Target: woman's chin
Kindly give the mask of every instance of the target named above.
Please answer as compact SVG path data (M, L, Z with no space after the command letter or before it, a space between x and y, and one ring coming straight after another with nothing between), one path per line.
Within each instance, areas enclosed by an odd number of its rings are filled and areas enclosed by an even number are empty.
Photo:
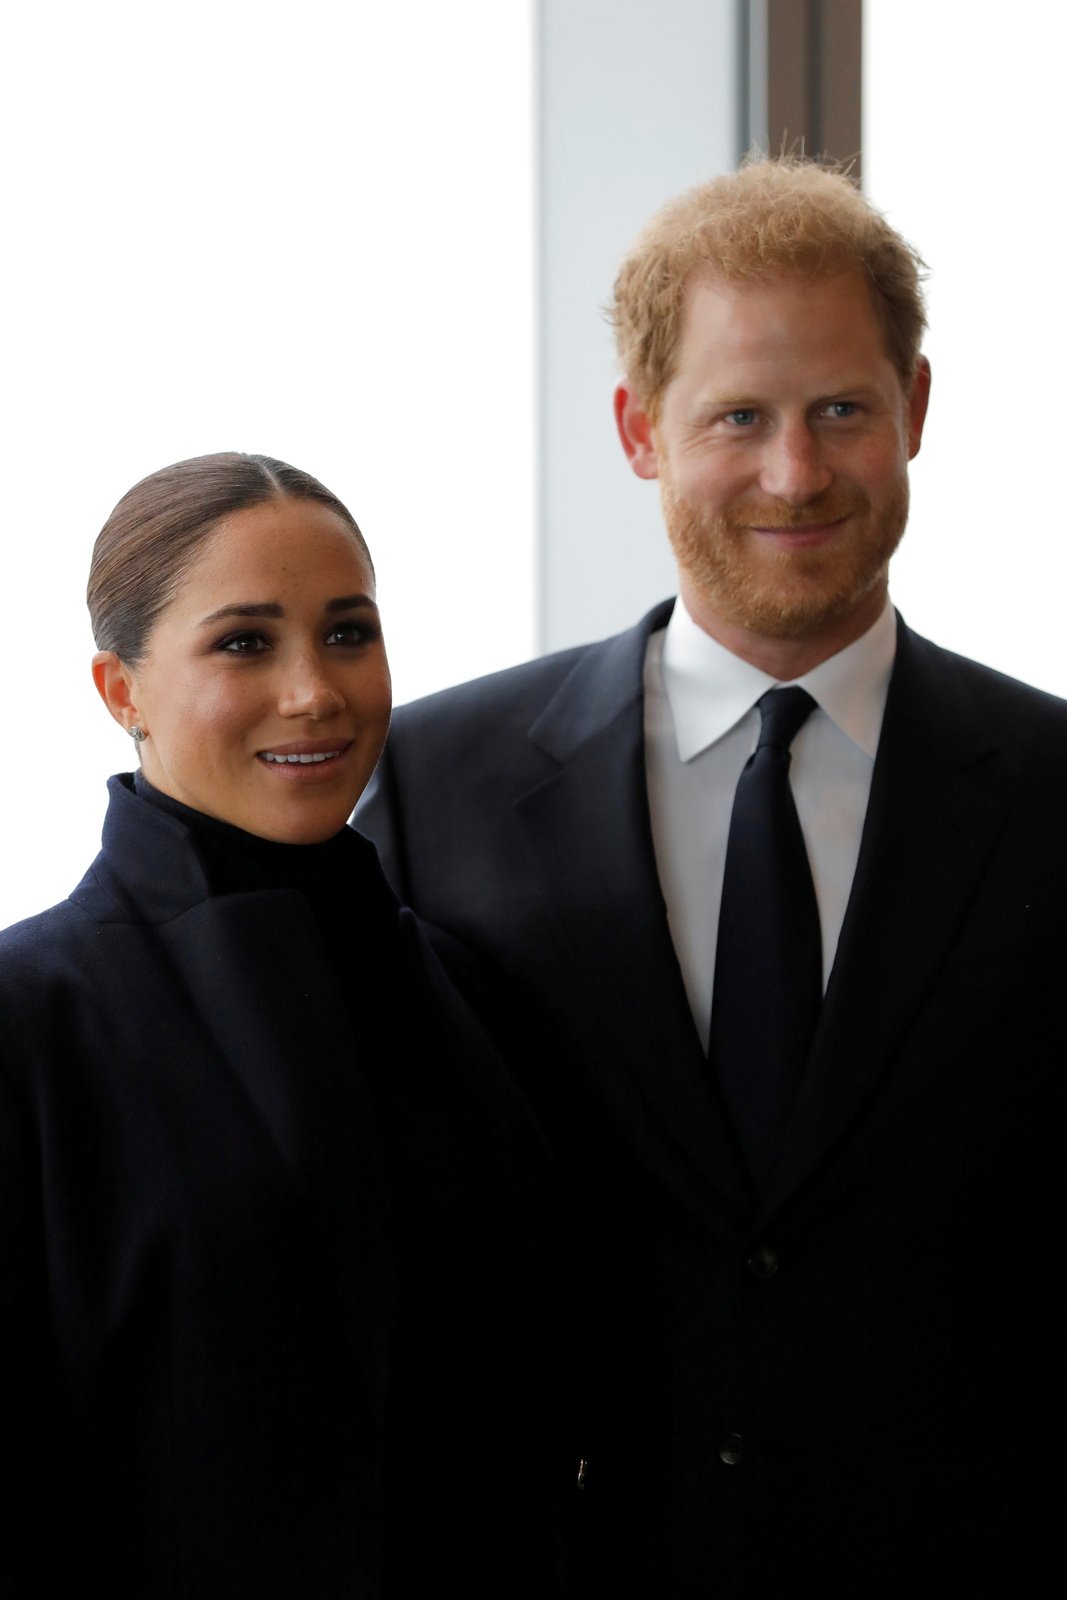
M246 831L271 842L296 845L312 845L322 843L335 836L345 825L354 807L355 801L343 811L317 809L314 815L284 817L276 815L252 816L235 823Z

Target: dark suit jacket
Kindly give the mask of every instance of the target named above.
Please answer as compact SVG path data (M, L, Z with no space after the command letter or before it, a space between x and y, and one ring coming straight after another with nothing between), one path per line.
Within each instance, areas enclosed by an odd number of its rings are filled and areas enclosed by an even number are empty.
M0 1591L5 1597L73 1595L89 1586L122 1600L379 1600L380 1596L554 1595L553 1507L548 1462L545 1163L538 1133L406 913L400 912L365 841L352 839L360 873L339 887L365 945L396 950L371 981L354 957L347 1006L304 898L293 890L212 896L184 825L113 779L102 854L68 902L0 935L0 1508Z
M631 632L449 691L398 711L384 757L359 815L398 890L440 933L441 949L470 986L568 1164L581 1289L574 1325L584 1363L582 1452L589 1460L581 1516L591 1555L587 1592L670 1600L697 1595L772 1600L795 1590L852 1596L1039 1593L1043 1560L1064 1570L1054 1498L1063 1436L1063 1322L1057 1281L1065 1218L1067 1043L1067 705L901 631L855 882L812 1053L770 1187L755 1211L689 1012L654 865L643 760L642 665L648 634L670 615L664 605Z

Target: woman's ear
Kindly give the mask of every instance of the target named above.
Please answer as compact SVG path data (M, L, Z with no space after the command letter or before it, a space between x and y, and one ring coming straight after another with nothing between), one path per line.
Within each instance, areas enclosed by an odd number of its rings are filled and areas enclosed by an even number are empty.
M92 660L92 675L97 690L111 715L127 733L132 733L133 727L142 725L137 703L136 678L126 664L112 651L97 651Z

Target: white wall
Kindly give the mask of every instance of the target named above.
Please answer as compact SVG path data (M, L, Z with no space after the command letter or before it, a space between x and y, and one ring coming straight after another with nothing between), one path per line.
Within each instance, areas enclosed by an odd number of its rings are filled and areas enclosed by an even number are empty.
M911 624L937 641L1062 695L1067 694L1064 594L1067 583L1067 506L1057 479L1064 452L1062 385L1067 355L1059 160L1067 13L1027 0L1008 8L997 0L865 0L864 185L869 196L919 248L930 266L928 351L935 375L925 443L912 472L913 506L910 528L893 570L893 597Z
M173 459L226 447L267 451L315 472L350 505L374 552L398 699L508 663L535 650L533 518L533 10L531 0L302 0L188 0L179 7L128 0L57 0L46 7L6 7L0 27L3 252L0 256L0 409L6 462L0 559L7 773L0 810L0 926L64 895L96 852L107 773L131 765L132 748L99 705L89 679L90 635L82 597L93 538L116 498L139 477Z
M674 591L674 573L660 517L657 485L639 482L627 467L616 436L610 403L617 374L609 326L602 315L622 256L650 214L675 192L736 165L739 139L737 4L732 0L589 0L541 0L540 79L540 481L541 643L548 650L611 633L636 621L651 604Z

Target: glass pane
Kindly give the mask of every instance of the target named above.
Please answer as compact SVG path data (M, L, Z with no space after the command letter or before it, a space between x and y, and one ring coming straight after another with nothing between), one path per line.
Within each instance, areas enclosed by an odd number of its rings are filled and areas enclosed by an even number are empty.
M920 250L930 266L928 352L934 369L931 408L923 449L914 466L911 527L894 565L893 596L909 623L938 642L1062 695L1067 694L1062 595L1067 578L1067 514L1059 502L1055 471L1063 453L1060 385L1067 342L1064 309L1058 159L1067 12L1030 2L1012 6L975 0L865 0L864 186L871 199Z
M0 926L68 892L96 850L107 772L131 765L132 749L97 700L88 675L92 645L82 599L92 539L118 495L148 471L183 456L229 447L276 454L316 473L352 507L375 555L398 700L509 663L533 651L533 234L532 23L530 0L397 0L307 0L299 7L256 0L194 0L180 6L62 0L57 5L8 7L0 31L0 137L3 147L3 434L8 465L1 567L7 653L7 730L21 757L4 793Z

